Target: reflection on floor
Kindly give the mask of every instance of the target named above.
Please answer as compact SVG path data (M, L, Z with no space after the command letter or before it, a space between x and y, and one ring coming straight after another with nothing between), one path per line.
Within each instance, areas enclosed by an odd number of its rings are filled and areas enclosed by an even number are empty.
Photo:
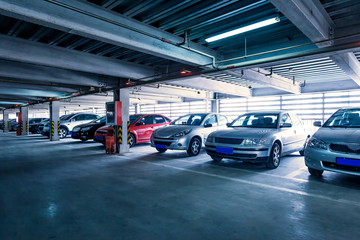
M230 160L217 164L212 163L204 151L198 157L187 157L186 152L170 151L160 154L147 144L136 145L129 153L121 156L115 155L106 155L102 145L91 141L83 142L69 138L56 142L51 142L39 135L21 136L0 133L0 240L30 239L285 239L357 239L360 234L360 177L326 172L322 178L310 177L304 165L303 158L295 154L283 158L280 167L274 170L266 170L263 165L248 164Z

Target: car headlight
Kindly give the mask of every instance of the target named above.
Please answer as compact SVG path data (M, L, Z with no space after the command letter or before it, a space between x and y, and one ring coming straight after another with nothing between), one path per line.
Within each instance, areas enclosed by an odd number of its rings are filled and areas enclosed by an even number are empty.
M262 145L266 143L266 140L264 139L244 139L242 143L244 145Z
M312 137L308 142L307 146L308 145L310 147L322 149L327 150L327 146L325 142L321 140L314 137Z
M211 142L213 142L214 138L212 136L208 136L208 139L207 137L206 141Z
M172 137L181 137L186 135L192 131L190 130L186 130L182 131L171 136Z
M74 132L78 132L80 129L80 127L74 127L72 131Z

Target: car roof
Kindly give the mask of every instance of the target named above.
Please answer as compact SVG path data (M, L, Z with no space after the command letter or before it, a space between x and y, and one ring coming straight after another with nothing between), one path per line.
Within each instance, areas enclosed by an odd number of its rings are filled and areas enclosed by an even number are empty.
M289 113L291 112L292 114L292 111L280 110L269 110L265 111L250 111L244 114L246 114L251 113L249 114L255 113L259 113L274 114Z

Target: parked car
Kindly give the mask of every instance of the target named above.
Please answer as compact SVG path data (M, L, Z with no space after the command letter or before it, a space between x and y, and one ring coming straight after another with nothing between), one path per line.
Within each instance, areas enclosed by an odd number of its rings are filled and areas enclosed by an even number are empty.
M48 136L50 129L49 131L50 127L50 124L49 126L50 119L48 118L40 122L38 127L37 128L37 133Z
M320 176L323 174L324 170L329 171L351 174L360 176L360 108L347 108L336 111L322 126L320 121L314 122L314 125L321 128L309 139L305 151L305 163L311 175Z
M88 123L98 118L99 118L99 116L95 114L83 113L74 113L72 114L64 115L60 117L60 137L64 139L67 135L71 133L74 127L81 124ZM39 132L43 135L49 136L50 134L50 121L42 123L39 127Z
M150 142L150 140L153 130L163 127L171 123L171 119L165 116L158 114L136 114L134 115L130 115L129 119L130 123L130 141L129 143L130 147L134 146L135 144L140 143ZM94 140L104 144L106 136L114 136L114 131L112 126L107 125L100 128L95 132Z
M212 113L196 113L194 114L189 114L181 117L171 123L168 127L159 129L153 132L151 139L151 146L156 148L156 150L160 152L164 152L168 149L175 150L186 150L189 156L194 156L199 154L202 146L205 142L208 135L212 132L217 130L226 128L228 121L227 117L223 115Z
M95 131L106 124L106 118L105 116L94 120L92 122L75 126L72 131L71 136L74 139L79 139L83 141L87 141L89 139L93 139L95 134Z
M14 129L14 125L15 125L17 124L16 119L9 119L9 130L11 131L15 131L16 130L12 130ZM0 129L3 129L4 125L4 121L2 119L0 122Z
M283 111L269 111L265 112L252 112L240 116L230 124L228 129L214 132L207 137L206 146L206 150L213 160L218 162L225 158L244 161L265 163L267 167L273 169L278 167L280 163L280 157L287 154L298 151L303 155L303 152L307 137L309 136L300 118L294 113Z
M47 119L48 118L33 118L29 120L29 132L33 133L33 134L37 133L38 129L39 126L41 122Z

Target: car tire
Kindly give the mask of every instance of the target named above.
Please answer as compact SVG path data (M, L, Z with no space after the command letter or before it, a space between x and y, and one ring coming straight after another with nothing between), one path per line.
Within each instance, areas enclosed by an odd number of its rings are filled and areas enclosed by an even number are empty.
M130 132L129 146L130 148L134 146L136 144L136 140L135 136L131 133Z
M323 170L319 170L308 167L308 169L309 173L313 176L317 176L318 177L322 176L322 175L324 171Z
M281 149L280 144L277 142L275 142L272 148L270 153L269 160L266 164L266 167L270 169L274 169L278 167L280 163Z
M211 155L211 157L213 161L214 162L218 163L221 162L223 158L221 157Z
M65 138L68 134L68 132L66 128L62 127L60 127L60 138Z
M197 137L193 138L190 142L187 152L189 156L195 156L199 154L201 149L201 141L197 138L195 138Z
M156 149L159 153L163 153L167 151L167 149L160 148L156 148Z

